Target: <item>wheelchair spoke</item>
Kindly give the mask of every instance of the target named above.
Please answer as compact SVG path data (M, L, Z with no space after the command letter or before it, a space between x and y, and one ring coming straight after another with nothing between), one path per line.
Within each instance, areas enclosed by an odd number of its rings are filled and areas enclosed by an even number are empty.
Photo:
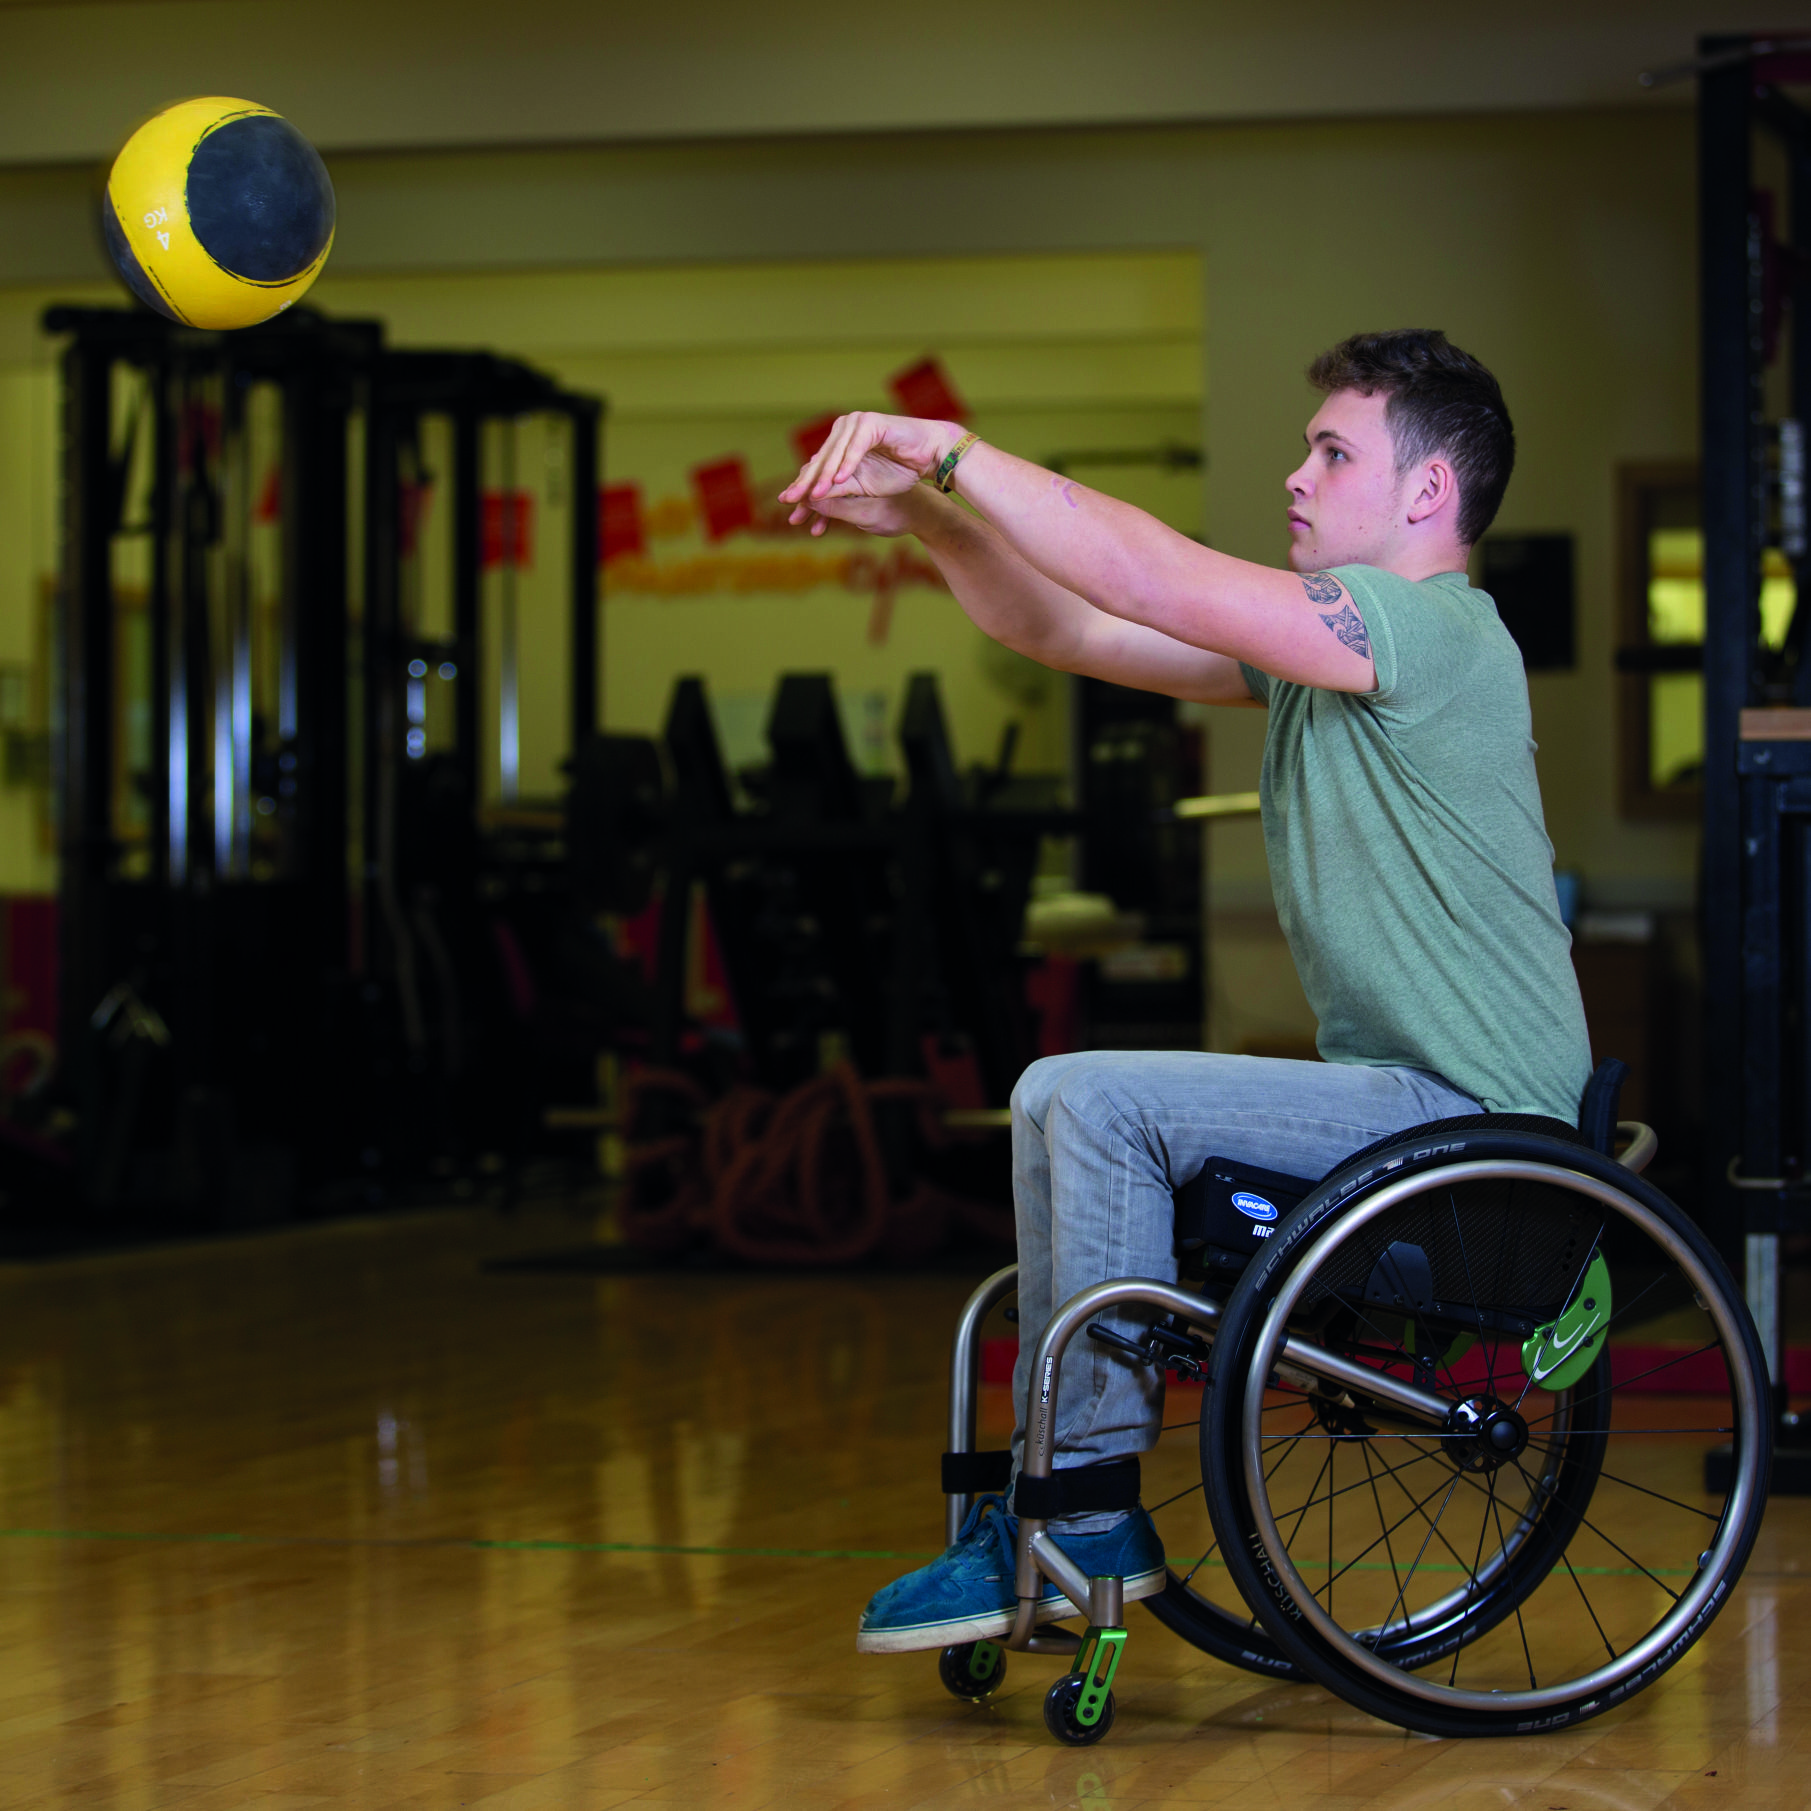
M1606 1471L1600 1471L1599 1478L1633 1490L1715 1523L1721 1519L1720 1514L1672 1497Z
M1449 1188L1447 1192L1448 1207L1451 1212L1474 1314L1477 1320L1477 1339L1485 1359L1486 1385L1491 1394L1495 1395L1494 1349L1486 1339L1482 1307L1472 1271L1456 1197L1453 1190ZM1453 1381L1449 1373L1449 1388Z
M1533 1666L1520 1599L1514 1599L1514 1612L1528 1673L1529 1689L1535 1692L1539 1689ZM1500 1549L1506 1544L1502 1528L1501 1511L1497 1499L1496 1486L1497 1474L1494 1470L1491 1474L1490 1493L1490 1510L1496 1526Z
M1323 1499L1316 1493L1320 1479L1318 1474L1308 1501L1298 1507L1276 1512L1279 1524L1284 1516L1291 1515L1301 1516L1324 1500L1330 1501L1337 1497L1364 1489L1363 1481L1331 1490L1327 1498ZM1444 1458L1442 1454L1421 1448L1415 1458L1382 1469L1380 1475L1389 1477L1427 1460ZM1277 1468L1273 1467L1267 1477L1273 1476ZM1324 1461L1322 1471L1327 1469Z
M1405 1495L1410 1495L1410 1509L1394 1522L1385 1526L1382 1534L1363 1549L1330 1577L1329 1584L1361 1564L1378 1546L1383 1545L1388 1552L1388 1537L1424 1509L1425 1504L1441 1491L1447 1481L1443 1478L1423 1497L1417 1501L1405 1488ZM1396 1566L1392 1550L1390 1554L1392 1575L1401 1583L1400 1573ZM1455 1551L1454 1558L1463 1570L1465 1564ZM1442 1534L1442 1542L1450 1553L1454 1551ZM1379 1500L1379 1515L1381 1524L1385 1516Z
M1469 1571L1463 1557L1453 1545L1444 1532L1438 1529L1437 1522L1429 1525L1431 1532L1437 1533L1442 1545L1451 1557L1456 1567L1462 1571ZM1460 1471L1454 1471L1451 1484L1448 1488L1448 1498L1460 1482L1464 1482L1472 1489L1482 1495L1484 1486L1479 1485L1475 1479ZM1412 1503L1411 1513L1422 1513L1425 1519L1425 1510L1423 1506L1437 1492L1431 1491L1427 1497L1416 1502L1406 1485L1403 1485L1400 1478L1393 1479ZM1442 1510L1443 1515L1445 1506L1443 1503ZM1417 1559L1417 1566L1421 1562Z
M1403 1605L1407 1590L1426 1555L1427 1546L1439 1531L1439 1520L1444 1514L1460 1475L1455 1472L1439 1511L1434 1517L1428 1519L1428 1531L1406 1577L1402 1582L1390 1610L1379 1622L1377 1635L1373 1643L1373 1649L1381 1642L1383 1632L1388 1628L1397 1611ZM1442 1544L1452 1551L1450 1544L1441 1534Z
M1579 1517L1580 1525L1585 1526L1664 1591L1676 1603L1682 1594L1674 1591L1657 1575L1600 1528L1587 1516L1581 1513ZM1543 1484L1529 1477L1518 1461L1514 1461L1518 1471L1532 1488L1551 1499L1555 1494Z
M1613 1312L1604 1329L1606 1336L1609 1328L1614 1326L1628 1315L1638 1303L1665 1281L1667 1273L1663 1272L1648 1283L1629 1301Z
M1561 1559L1600 1637L1604 1642L1610 1660L1614 1662L1618 1656L1615 1648L1603 1628L1568 1555L1562 1550Z
M1390 1539L1393 1529L1388 1526L1373 1470L1368 1446L1360 1449L1378 1518L1379 1525L1383 1530L1382 1539L1393 1577L1400 1591L1402 1581Z
M1205 1565L1218 1548L1217 1539L1201 1556L1189 1570L1179 1581L1182 1586L1186 1588L1203 1565Z
M1204 1482L1198 1481L1159 1503L1148 1507L1146 1513L1151 1516L1200 1490L1204 1490Z
M1330 1463L1333 1449L1330 1447L1310 1488L1308 1499L1296 1513L1295 1525L1284 1539L1284 1547L1291 1546L1309 1509L1313 1507L1318 1500L1317 1495L1321 1479L1325 1477Z
M1617 1380L1615 1387L1626 1391L1634 1384L1673 1366L1703 1355L1708 1352L1721 1350L1721 1339L1715 1339L1692 1351L1679 1354L1667 1359L1645 1371L1638 1373L1633 1377Z
M1472 1600L1477 1593L1478 1579L1483 1559L1483 1548L1488 1532L1488 1524L1481 1516L1478 1543L1466 1589L1466 1604L1460 1619L1461 1630L1472 1609ZM1449 1686L1455 1686L1459 1661L1465 1644L1462 1638L1454 1647L1453 1659L1448 1681ZM1492 1481L1494 1488L1494 1473Z
M1636 1425L1628 1427L1570 1428L1544 1437L1555 1440L1592 1435L1618 1435L1644 1437L1685 1434L1696 1435L1730 1435L1737 1431L1732 1425L1714 1426L1710 1425L1694 1426L1654 1427ZM1538 1425L1538 1420L1530 1420L1530 1429Z

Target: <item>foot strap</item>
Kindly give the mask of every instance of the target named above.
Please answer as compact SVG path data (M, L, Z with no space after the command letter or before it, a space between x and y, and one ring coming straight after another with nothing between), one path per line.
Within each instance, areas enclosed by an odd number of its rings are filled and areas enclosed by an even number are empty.
M1140 1460L1136 1456L1094 1465L1056 1469L1049 1478L1018 1477L1013 1506L1018 1515L1046 1521L1061 1515L1130 1509L1137 1505L1140 1492Z
M1010 1483L1012 1458L1010 1450L946 1452L942 1455L941 1488L945 1495L974 1495L988 1492L1003 1493Z

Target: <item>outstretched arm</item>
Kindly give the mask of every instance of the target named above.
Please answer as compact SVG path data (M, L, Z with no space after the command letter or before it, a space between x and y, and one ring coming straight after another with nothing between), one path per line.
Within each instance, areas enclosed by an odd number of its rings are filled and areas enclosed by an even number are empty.
M1367 692L1377 683L1364 623L1339 582L1327 574L1301 575L1232 558L1197 545L1144 512L981 442L970 447L957 470L960 490L1025 565L1103 615L1234 662L1242 660L1286 680L1337 690ZM963 435L959 425L864 413L841 417L824 445L781 497L795 504L794 521L845 499L895 496L933 474Z
M965 612L987 636L1049 667L1202 703L1255 704L1236 660L1182 642L1144 626L1107 615L1031 566L987 523L927 486L917 485L890 502L895 511L880 531L915 533ZM849 506L826 505L841 516Z

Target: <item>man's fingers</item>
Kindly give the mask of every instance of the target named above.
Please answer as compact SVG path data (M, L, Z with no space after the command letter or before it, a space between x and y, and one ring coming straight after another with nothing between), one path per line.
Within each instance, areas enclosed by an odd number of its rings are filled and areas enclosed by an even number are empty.
M833 426L830 434L816 456L807 496L815 498L823 495L834 476L849 433L849 417L841 417Z
M798 475L780 494L781 501L803 502L822 474L826 458L830 452L839 430L848 418L839 416L819 449L801 465Z
M824 449L825 468L814 488L819 495L832 494L831 487L844 482L851 476L862 458L879 437L874 418L863 414L856 414L844 418L838 423Z

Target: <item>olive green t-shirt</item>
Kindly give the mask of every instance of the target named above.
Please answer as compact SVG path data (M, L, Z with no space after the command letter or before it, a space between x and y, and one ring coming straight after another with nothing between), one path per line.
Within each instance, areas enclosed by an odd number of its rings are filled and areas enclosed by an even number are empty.
M1334 569L1363 619L1375 665L1376 689L1363 695L1310 687L1242 667L1252 694L1270 706L1261 781L1265 845L1280 921L1319 1027L1318 1049L1329 1062L1409 1066L1433 1072L1492 1111L1542 1113L1575 1123L1590 1064L1587 1032L1556 893L1536 774L1527 687L1520 654L1489 597L1456 572L1414 582L1373 567Z

